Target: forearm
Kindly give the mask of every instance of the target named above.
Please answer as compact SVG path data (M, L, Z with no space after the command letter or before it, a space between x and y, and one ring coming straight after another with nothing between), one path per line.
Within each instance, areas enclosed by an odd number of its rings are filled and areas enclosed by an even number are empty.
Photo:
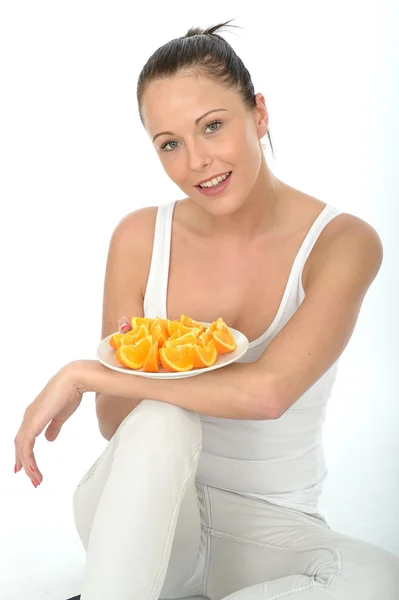
M96 393L96 411L100 433L106 440L110 440L126 416L142 401L135 398L129 398L100 393Z
M76 382L84 392L91 391L126 398L133 399L138 403L143 397L180 406L188 410L215 417L249 420L277 419L277 405L273 390L272 380L261 373L255 363L237 363L193 377L178 379L160 380L125 374L107 368L97 361L81 360L71 364Z

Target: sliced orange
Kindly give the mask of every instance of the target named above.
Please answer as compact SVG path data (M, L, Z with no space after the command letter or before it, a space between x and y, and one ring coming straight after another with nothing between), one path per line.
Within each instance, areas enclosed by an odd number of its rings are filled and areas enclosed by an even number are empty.
M169 321L168 328L168 333L170 337L179 331L181 332L180 335L182 335L186 333L189 333L192 329L191 327L187 327L182 324L179 320L175 320L173 321Z
M224 320L220 317L209 326L209 330L212 332L218 330L228 330L228 328Z
M180 318L180 321L184 326L193 328L197 328L205 331L205 327L200 323L194 320L186 315L182 314Z
M128 334L124 334L120 341L120 345L133 345L139 341L135 334L132 334L130 331Z
M138 369L142 368L152 345L152 340L150 335L138 341L135 345L121 345L116 352L116 358L120 364L131 369Z
M203 333L206 331L206 327L205 326L201 326L201 328L195 328L197 327L192 328L192 330L195 334L197 338Z
M173 348L165 347L161 348L159 352L161 363L165 370L172 372L181 372L193 369L193 344L187 344Z
M151 326L149 329L150 331L152 327L160 325L159 326L163 329L167 328L167 324L164 319L159 319L161 318L157 317L156 318L152 320Z
M121 345L134 345L140 340L148 336L149 332L147 325L142 324L142 325L127 333L123 335L121 341Z
M214 343L213 342L205 346L200 346L195 343L193 350L193 362L194 368L198 368L209 367L215 364L218 354Z
M173 334L169 336L168 341L170 341L178 339L186 335L187 334L191 334L192 332L197 340L198 336L198 330L196 329L183 327L179 327Z
M181 329L179 327L173 334L169 335L168 341L174 340L179 338L186 333L188 333L192 331L191 329L187 328L187 331L183 333L179 330Z
M178 323L176 320L169 320L168 325L168 331L169 337L177 331Z
M202 333L198 336L198 338L197 343L202 346L204 346L208 345L212 340L213 343L213 337L211 332L207 329Z
M207 327L183 313L180 318L172 321L166 318L130 317L132 330L124 334L119 331L110 338L109 344L116 352L116 357L119 363L128 368L137 369L143 368L145 372L158 372L160 362L167 371L187 371L193 368L204 368L212 366L216 362L218 353L223 354L234 351L236 347L236 342L224 320L220 317Z
M157 341L160 349L168 338L168 332L166 327L161 323L160 319L156 318L151 326L149 332L152 338L153 342Z
M143 371L148 372L159 372L159 355L158 342L156 341L151 347L144 362L143 367Z
M183 336L172 339L170 339L165 342L165 346L168 347L175 347L187 344L196 344L197 340L195 333L191 330L190 332L183 335Z
M113 334L109 341L109 345L115 350L117 350L121 344L121 341L125 334L121 333L117 333Z
M165 318L158 318L161 325L164 329L167 334L169 333L168 330L169 325L170 321L169 319Z
M236 349L236 343L234 338L230 331L222 329L223 330L216 330L212 332L212 334L215 346L218 353L223 354L231 352Z
M141 326L141 325L145 325L148 329L150 328L154 320L154 319L146 317L139 317L133 316L135 317L131 317L130 322L131 322L131 326L133 330Z

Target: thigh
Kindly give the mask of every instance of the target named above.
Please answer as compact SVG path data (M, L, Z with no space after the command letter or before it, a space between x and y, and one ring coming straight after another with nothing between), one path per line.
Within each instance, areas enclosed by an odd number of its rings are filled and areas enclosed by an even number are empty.
M83 546L87 552L91 530L96 510L109 474L111 469L114 454L117 442L115 436L109 442L102 453L83 475L77 486L73 495L73 513L75 526Z
M153 524L152 529L165 531L165 541L158 536L155 541L165 558L170 553L160 598L171 598L194 594L202 587L200 560L203 555L205 540L202 534L199 504L195 483L195 469L189 465L198 464L198 457L190 458L199 442L196 415L174 406L145 400L127 416L100 456L82 477L75 491L73 502L75 524L83 546L87 550L98 506L102 497L115 460L123 461L124 467L121 477L114 481L113 489L116 495L124 494L124 486L134 487L137 473L134 457L147 452L148 461L144 477L162 479L162 470L170 465L171 477L164 478L166 486L174 488L169 492L177 499L173 516L167 511L165 494L159 493L152 496L140 511L149 511L141 517ZM136 565L140 569L158 553L144 550L151 540L146 535L146 540L131 540L143 550L143 565ZM173 474L174 461L179 461L178 474L183 479L176 479ZM164 527L166 518L170 519L168 529ZM136 485L140 489L140 476ZM138 446L138 439L141 435L141 442ZM169 540L173 538L171 546Z
M207 561L208 537L202 526L202 516L206 509L203 503L203 497L200 491L196 486L194 481L194 485L189 486L181 505L165 580L160 595L161 600L184 598L203 594L203 589L205 566Z
M209 492L210 520L207 525L210 536L210 560L204 592L211 600L219 600L241 589L243 598L249 597L255 600L266 600L277 595L289 595L306 588L309 598L328 598L340 600L394 598L394 590L399 589L399 558L382 549L331 530L325 521L315 516L309 516L297 511L242 497L238 495L211 488Z

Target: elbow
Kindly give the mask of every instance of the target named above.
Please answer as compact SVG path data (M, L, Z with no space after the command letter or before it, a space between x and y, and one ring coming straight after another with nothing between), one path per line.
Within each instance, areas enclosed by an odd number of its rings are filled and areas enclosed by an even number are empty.
M271 420L278 419L285 413L286 409L274 377L269 374L266 374L257 379L255 387L250 391L253 415L252 419L263 420Z
M256 413L260 415L258 420L275 420L280 418L284 414L285 410L283 410L280 404L273 398L265 397L263 394L262 397L258 399L258 405L256 409Z

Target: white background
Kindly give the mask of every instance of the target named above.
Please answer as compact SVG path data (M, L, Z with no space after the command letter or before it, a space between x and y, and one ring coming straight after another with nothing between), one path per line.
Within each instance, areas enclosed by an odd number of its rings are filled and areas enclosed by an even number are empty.
M392 2L251 1L182 2L136 5L132 2L20 1L0 4L0 200L1 312L2 316L0 454L2 482L0 521L0 597L9 600L62 600L79 592L85 556L72 521L72 495L77 482L106 445L97 428L93 395L86 395L81 407L65 425L58 440L51 444L42 437L36 443L36 456L45 480L36 490L23 474L14 475L14 438L24 410L55 372L71 360L94 357L100 339L103 277L110 236L119 219L137 207L164 203L184 196L165 175L138 117L135 94L138 74L152 52L170 39L184 34L192 25L207 26L233 18L243 28L224 34L251 71L256 90L265 93L276 160L265 150L272 171L287 183L370 222L381 235L385 251L384 265L368 294L352 339L341 360L340 370L329 407L324 439L329 473L321 506L331 527L399 553L398 335L399 278L398 273L398 161L397 157L399 86L398 10Z

